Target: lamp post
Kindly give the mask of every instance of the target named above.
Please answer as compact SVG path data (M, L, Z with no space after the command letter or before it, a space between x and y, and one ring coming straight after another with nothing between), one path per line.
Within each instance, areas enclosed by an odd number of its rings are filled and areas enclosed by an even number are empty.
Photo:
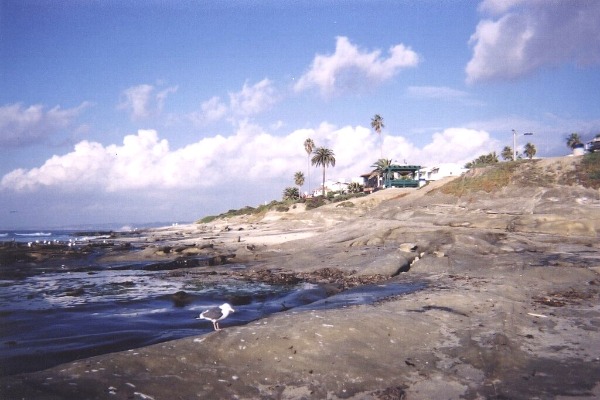
M516 138L517 134L516 130L512 129L513 135L513 161L516 161ZM532 132L528 132L523 134L525 136L530 136L534 134Z

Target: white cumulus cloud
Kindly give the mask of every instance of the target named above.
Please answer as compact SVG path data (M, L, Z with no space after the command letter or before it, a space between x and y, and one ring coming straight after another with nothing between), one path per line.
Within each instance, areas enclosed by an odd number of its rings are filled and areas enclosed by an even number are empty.
M487 81L515 79L537 70L547 65L557 65L565 63L574 63L580 66L600 65L600 2L584 0L558 1L536 0L486 0L479 6L482 12L491 14L494 18L482 19L468 42L473 46L473 56L466 66L467 82L471 83Z
M378 84L390 79L402 69L416 66L419 62L419 57L416 52L402 44L398 44L391 47L387 58L383 57L380 50L369 52L361 50L346 37L337 37L335 53L328 55L316 55L309 70L300 78L294 87L295 91L301 91L315 87L319 89L321 93L327 96L334 94L339 91L355 88L363 88L373 84Z
M249 85L246 81L239 92L229 92L229 103L222 101L220 97L216 96L202 103L200 109L187 115L188 119L198 126L203 126L220 120L226 117L232 120L242 119L256 115L268 110L279 101L280 97L272 81L266 78L253 85Z
M419 152L419 158L428 165L452 162L464 164L476 158L480 155L495 151L499 145L496 141L491 139L488 132L481 130L462 128L448 128L442 131L434 133L431 142L423 147Z
M131 119L136 120L147 118L153 115L158 114L162 111L165 101L168 95L177 91L178 87L174 86L158 91L155 86L147 84L142 84L125 89L121 94L121 100L118 105L118 109L129 111Z
M313 129L299 129L282 136L272 135L257 125L242 121L236 132L228 136L213 136L177 149L171 149L166 139L161 139L156 130L141 130L134 134L125 136L121 144L103 145L97 142L81 141L67 154L53 156L39 167L30 169L16 169L4 175L0 181L0 189L12 191L32 191L49 186L72 193L83 190L92 190L97 193L125 193L135 191L139 196L145 191L151 193L179 189L218 190L223 187L234 188L241 194L265 182L279 182L277 186L293 185L292 175L299 170L304 171L307 165L307 157L303 143L308 138L313 139L316 145L331 148L336 155L336 167L328 172L328 177L349 179L370 171L370 167L380 156L378 137L367 127L336 127L325 122ZM491 150L493 145L487 132L463 128L452 128L433 134L431 143L419 148L402 136L384 135L384 157L400 162L406 161L414 164L427 165L444 162L467 162ZM316 169L311 175L314 183L319 175Z
M251 86L245 83L240 91L236 93L230 93L230 108L233 113L243 116L255 115L269 109L277 100L276 90L275 89L272 82L268 79L263 79L263 80Z
M12 147L27 146L46 139L57 132L70 126L73 122L90 103L85 102L74 108L64 109L59 106L48 109L43 105L38 104L27 107L20 103L11 104L0 107L0 146Z

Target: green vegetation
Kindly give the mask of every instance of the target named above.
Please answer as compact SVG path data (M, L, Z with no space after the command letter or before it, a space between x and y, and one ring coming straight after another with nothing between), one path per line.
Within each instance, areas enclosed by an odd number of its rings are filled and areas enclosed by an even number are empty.
M217 215L203 217L195 223L208 223L218 219L225 219L237 216L246 215L259 215L264 214L268 211L273 210L279 212L287 212L291 208L295 209L297 203L304 203L307 210L317 208L327 204L336 203L350 203L339 206L342 207L352 207L355 205L347 200L362 197L367 195L364 193L357 193L341 194L330 192L327 198L321 196L310 198L301 198L297 200L273 201L267 204L256 207L246 206L238 210L232 209L224 213Z
M282 202L273 201L265 205L261 205L257 207L246 206L238 210L232 209L224 213L217 215L204 217L195 223L208 223L217 219L223 219L243 215L257 215L263 213L265 213L272 208L278 205L282 205Z
M501 154L502 159L506 161L513 161L513 151L511 147L507 146L505 146L502 151Z
M308 210L320 207L326 204L327 204L327 202L323 196L317 196L319 197L315 197L306 199L305 203L306 207L306 210Z
M383 118L379 114L375 114L373 118L371 120L371 127L376 131L379 136L380 142L380 157L383 158L383 153L382 149L383 143L381 136L381 132L384 127L385 127Z
M348 191L351 193L362 193L364 189L364 186L361 184L357 182L351 182L348 187Z
M537 152L536 146L529 142L525 145L524 150L524 154L530 159L532 159L535 155Z
M371 168L374 168L369 177L369 179L373 178L374 177L378 177L378 184L382 182L383 180L383 175L386 169L392 165L393 161L390 159L384 159L382 158L378 160L372 165L371 164Z
M304 184L305 180L304 174L300 171L299 171L295 173L294 178L294 182L299 188Z
M578 133L571 133L566 139L566 144L569 148L573 149L578 145L582 143L581 139Z
M310 156L312 153L315 147L315 143L314 142L311 138L307 138L304 143L304 148L307 154L307 167L308 187L308 192L310 192L310 162Z
M326 194L325 181L326 173L326 169L328 166L335 167L336 161L334 152L330 149L323 147L317 147L314 151L311 161L313 166L322 166L323 171L323 175L322 184L323 193Z
M283 195L283 199L284 201L289 200L296 200L300 199L300 195L299 190L297 187L286 187L284 190Z
M495 151L490 153L486 155L483 155L465 165L466 168L475 168L489 165L498 163L498 157Z

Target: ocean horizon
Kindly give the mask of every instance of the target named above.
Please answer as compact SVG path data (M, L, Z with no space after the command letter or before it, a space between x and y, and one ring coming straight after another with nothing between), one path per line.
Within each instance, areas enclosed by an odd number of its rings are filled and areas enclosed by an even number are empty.
M45 241L56 242L68 242L71 240L84 240L89 238L89 236L98 237L103 233L116 232L129 232L141 229L157 228L182 224L187 224L192 222L151 222L149 223L126 224L112 223L98 224L68 225L57 227L13 228L4 229L0 228L0 242L41 242ZM93 233L99 233L100 235L93 235Z

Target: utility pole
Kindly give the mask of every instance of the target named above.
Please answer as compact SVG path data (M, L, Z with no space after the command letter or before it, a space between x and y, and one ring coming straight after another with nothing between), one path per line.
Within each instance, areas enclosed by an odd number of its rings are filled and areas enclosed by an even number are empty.
M516 138L517 134L516 130L512 129L513 135L513 161L516 161L516 145L517 147ZM534 134L530 132L529 132L522 134L525 136L529 136Z

